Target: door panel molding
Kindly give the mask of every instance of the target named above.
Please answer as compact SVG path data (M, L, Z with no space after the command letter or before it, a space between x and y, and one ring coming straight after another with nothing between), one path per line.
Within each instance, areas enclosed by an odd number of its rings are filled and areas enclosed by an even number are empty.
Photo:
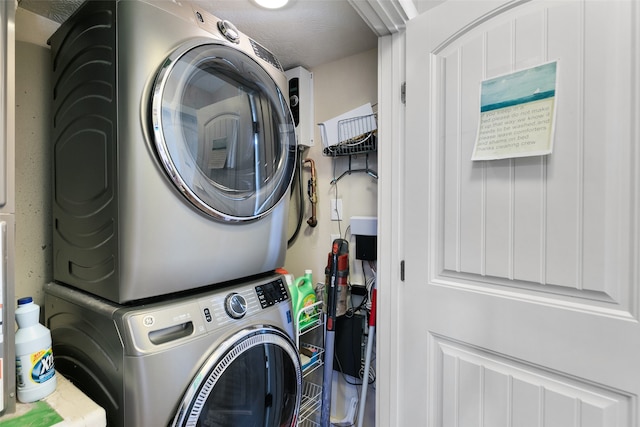
M498 427L505 426L532 427L542 425L549 426L604 427L629 426L630 410L634 396L585 379L570 376L462 342L455 341L433 334L429 340L433 362L431 375L439 378L432 393L442 397L441 406L435 409L440 426L475 425L474 420L481 419L486 426Z
M431 278L427 286L448 288L454 290L492 297L524 302L533 304L602 316L618 318L622 320L628 320L639 321L637 314L633 310L631 304L622 304L609 298L604 294L586 291L573 294L568 293L565 289L546 286L542 291L538 289L538 285L530 286L526 283L521 283L508 280L501 281L495 278L490 278L452 272L448 274L442 274Z

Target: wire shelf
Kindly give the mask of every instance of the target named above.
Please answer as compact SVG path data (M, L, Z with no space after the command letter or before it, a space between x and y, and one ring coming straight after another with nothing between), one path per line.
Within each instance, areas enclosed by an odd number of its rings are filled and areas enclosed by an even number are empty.
M307 419L302 422L303 423L298 424L299 427L319 427L320 425L320 424L308 419Z
M321 400L322 388L321 386L308 381L303 381L302 398L299 413L299 426L308 425L314 425L312 424L304 424L307 422L311 422L311 419L321 407Z
M323 301L319 301L311 305L304 308L297 313L296 320L296 325L298 325L298 334L301 335L311 331L316 328L324 325Z
M303 370L302 397L298 417L298 427L308 427L319 426L318 422L319 414L322 404L322 386L310 381L310 375L324 365L324 326L325 318L323 301L318 301L314 304L303 308L296 314L296 323L304 326L297 328L296 345L299 351ZM314 373L313 378L317 379Z
M376 130L377 128L375 114L363 116L355 117L338 121L337 126L338 144L329 145L326 140L323 150L323 155L332 157L339 156L346 156L377 151L377 145Z
M312 351L313 355L307 363L308 364L303 365L303 376L307 376L318 368L324 365L324 360L323 356L324 352L324 348L314 345L307 343L301 343L299 348L306 348Z
M375 132L370 133L365 135L361 135L357 142L347 142L323 148L323 155L327 157L347 156L368 153L377 151L377 140Z
M377 172L369 167L369 153L377 152L377 127L375 114L368 115L339 120L337 123L337 139L338 143L330 144L327 130L325 124L321 124L323 140L323 155L327 157L333 157L348 156L348 167L340 176L332 180L330 184L334 184L345 176L357 172L365 172L372 177L376 179L378 178ZM352 156L364 154L365 158L365 167L357 169L352 168Z

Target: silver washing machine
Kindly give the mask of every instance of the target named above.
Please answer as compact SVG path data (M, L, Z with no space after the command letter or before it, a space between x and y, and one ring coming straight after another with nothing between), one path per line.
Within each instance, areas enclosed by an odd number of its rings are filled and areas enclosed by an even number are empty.
M288 194L296 162L295 132L288 103L286 75L276 58L261 45L237 30L230 22L220 20L188 1L147 0L86 1L50 38L53 70L53 120L54 168L53 225L54 279L120 303L191 289L273 271L284 264L287 236Z
M252 427L295 426L301 397L301 367L294 341L289 297L282 276L274 275L262 279L235 285L229 288L217 288L188 296L136 306L124 306L107 301L73 288L53 283L45 287L45 320L52 333L56 369L106 410L108 425L134 427L183 426Z

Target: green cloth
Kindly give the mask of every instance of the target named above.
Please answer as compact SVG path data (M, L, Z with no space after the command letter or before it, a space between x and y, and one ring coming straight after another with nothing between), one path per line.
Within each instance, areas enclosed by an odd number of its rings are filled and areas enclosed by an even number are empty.
M5 420L0 419L0 427L49 427L64 420L46 401L38 401L32 404L33 408L23 415Z

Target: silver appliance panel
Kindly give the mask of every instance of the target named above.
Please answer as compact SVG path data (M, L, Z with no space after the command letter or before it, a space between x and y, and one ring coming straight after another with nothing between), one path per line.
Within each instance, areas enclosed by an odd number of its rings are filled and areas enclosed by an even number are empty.
M189 2L116 0L103 2L85 2L67 22L63 23L50 39L53 69L53 112L54 174L53 223L54 279L118 303L126 303L266 273L284 265L286 252L289 182L283 175L279 181L286 191L280 193L281 199L259 216L249 215L248 221L235 222L231 216L215 219L191 202L169 176L155 145L151 106L154 83L163 64L172 53L199 40L233 49L253 64L259 64L281 93L286 93L287 81L283 72L257 55L248 37L240 32L238 43L229 41L216 30L217 17L201 14L213 28L204 29L197 17L198 8ZM270 182L264 176L250 185L243 180L231 181L227 177L217 179L221 186L246 190ZM274 167L294 168L295 156L273 153L256 155L256 160L281 158L285 164L273 163ZM208 160L216 176L222 167L229 173L233 158L229 149L224 164ZM272 202L265 195L257 205L257 213L265 201ZM295 151L295 140L287 142L288 150ZM270 169L256 166L253 170L265 171ZM219 140L212 147L221 148Z

